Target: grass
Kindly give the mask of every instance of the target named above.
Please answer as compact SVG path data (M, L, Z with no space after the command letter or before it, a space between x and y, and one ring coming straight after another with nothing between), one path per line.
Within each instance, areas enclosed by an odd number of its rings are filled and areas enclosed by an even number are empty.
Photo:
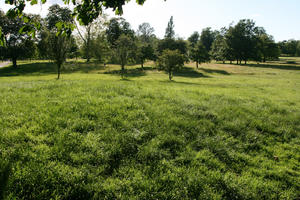
M244 65L203 64L197 72L194 68L194 64L187 65L182 71L175 74L174 81L170 82L166 74L152 68L151 63L147 64L146 70L140 70L138 66L129 66L126 80L121 80L118 71L120 67L112 65L106 68L98 64L70 63L66 65L61 80L56 80L55 66L39 60L34 63L23 62L18 69L7 67L0 69L0 186L6 185L3 195L7 199L289 199L294 200L300 198L300 70L299 58L289 65L284 57L278 62Z

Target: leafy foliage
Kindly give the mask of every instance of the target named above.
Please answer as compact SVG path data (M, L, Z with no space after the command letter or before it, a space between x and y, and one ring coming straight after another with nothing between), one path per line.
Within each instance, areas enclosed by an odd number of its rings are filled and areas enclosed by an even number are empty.
M174 28L175 26L173 21L173 17L172 15L168 23L165 33L165 38L168 39L174 39L175 35L175 31Z
M71 11L67 8L63 8L56 4L57 5L54 5L49 8L49 12L46 18L48 33L47 40L47 45L49 45L48 50L48 54L50 59L51 59L56 63L57 67L57 77L59 80L61 72L61 68L67 57L67 53L70 51L71 45L70 35L69 35L67 30L71 30L73 27L74 29L72 22L73 22L71 14ZM67 31L62 32L60 31L62 30L66 30Z
M33 16L25 15L21 18L18 18L12 19L6 16L5 13L0 10L0 26L2 31L0 35L4 40L5 42L5 47L2 47L3 58L10 59L13 63L14 67L17 67L17 60L21 58L32 58L35 54L36 50L36 46L32 39L29 35L27 35L24 28L26 24L22 18L25 18L30 17L34 18L37 16ZM23 27L23 32L19 30Z
M129 59L134 59L136 50L136 45L132 38L126 35L121 35L116 42L115 52L118 60L121 66L121 74L123 79L124 77L125 69L125 65L126 65Z
M207 50L204 45L203 45L201 41L198 41L198 42L195 47L192 47L190 51L190 57L192 60L192 61L196 62L196 66L198 69L198 64L204 63L205 62L209 62L210 60L210 56Z
M119 38L122 35L126 35L132 38L134 37L134 32L131 28L130 24L123 18L113 18L109 21L108 26L106 32L107 38L109 42L112 47L116 47L116 42Z
M168 50L164 50L161 56L159 56L158 60L158 64L160 68L164 69L169 75L169 80L172 80L174 71L179 69L183 67L185 59L184 60L184 55L181 54L179 50L170 50L166 49Z
M201 43L205 46L207 52L209 52L211 49L211 47L214 41L216 36L216 32L213 32L210 27L203 29L201 33L200 39Z

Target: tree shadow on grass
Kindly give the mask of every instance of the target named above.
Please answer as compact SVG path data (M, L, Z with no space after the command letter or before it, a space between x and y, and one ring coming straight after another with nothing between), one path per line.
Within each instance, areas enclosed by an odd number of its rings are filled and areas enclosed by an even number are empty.
M64 68L63 71L63 73L72 73L76 72L83 73L89 73L93 71L100 70L104 70L105 68L105 66L103 64L95 62L85 63L79 63L73 62L71 63L67 63Z
M16 68L15 68L12 66L13 65L2 68L0 68L0 76L3 77L26 75L34 75L49 74L53 74L57 73L57 71L56 66L52 63L31 63L29 64L21 64Z
M0 77L18 76L25 75L43 75L56 74L57 72L57 67L54 63L48 62L38 62L36 63L20 64L16 69L12 66L11 66L0 68ZM84 73L88 73L95 70L100 70L104 69L104 66L99 64L93 63L94 64L88 63L66 63L63 67L61 71L62 74L74 73L75 72Z
M205 72L206 73L215 73L225 75L229 75L231 74L226 71L222 70L213 69L199 68L201 70Z
M174 84L189 85L202 85L198 83L186 82L179 81L173 80L169 81L171 80L166 80L162 81L158 81L161 83L166 84Z
M125 78L130 77L128 78L137 77L146 76L146 71L153 70L153 68L151 67L144 67L142 70L142 68L126 69L125 68L125 72L124 76ZM122 71L120 70L111 70L113 71L104 72L104 74L108 74L121 76Z
M174 77L181 77L196 78L209 78L209 76L205 75L204 74L197 71L192 68L188 67L184 67L182 68L178 71L174 72Z
M292 65L279 65L263 64L247 64L243 66L253 67L262 68L266 68L277 69L288 70L300 70L300 66Z

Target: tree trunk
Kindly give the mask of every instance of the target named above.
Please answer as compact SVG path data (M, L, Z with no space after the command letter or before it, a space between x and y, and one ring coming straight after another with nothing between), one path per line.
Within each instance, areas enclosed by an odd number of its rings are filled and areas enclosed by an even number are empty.
M241 66L242 60L238 61L241 63L239 63Z
M123 63L121 66L121 74L122 80L124 78L125 70L125 65Z
M196 63L196 67L198 70L199 66L199 63L197 61Z
M237 66L239 64L239 60L237 58Z
M141 64L141 68L144 69L144 62L142 60Z
M15 68L17 68L17 59L16 58L12 58L13 66Z
M247 60L245 60L245 66L247 64Z
M225 64L225 60L223 60L223 64Z
M230 64L232 64L232 60L230 60Z
M58 67L57 70L58 74L57 79L60 79L61 68L61 64L58 64L57 67Z
M170 71L169 69L169 80L171 81L173 76L172 73L171 69Z
M263 61L265 64L266 60L266 57L264 56Z

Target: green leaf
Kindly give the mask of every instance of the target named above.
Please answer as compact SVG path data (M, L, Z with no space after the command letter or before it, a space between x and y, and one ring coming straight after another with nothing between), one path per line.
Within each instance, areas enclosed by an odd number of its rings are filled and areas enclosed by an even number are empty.
M37 0L31 0L31 3L29 4L34 5L38 3Z
M41 0L42 4L45 4L47 0Z
M5 4L8 4L13 5L14 1L12 0L5 0Z
M9 18L15 18L17 15L16 11L13 9L9 9L6 14Z
M35 22L34 25L38 31L39 30L41 29L41 24L39 22Z
M28 23L29 22L29 18L25 16L23 18L24 23Z
M5 40L4 35L0 26L0 46L5 46Z
M36 32L33 30L31 33L32 38L35 38L36 36Z
M56 26L58 30L61 30L63 26L64 23L62 22L58 22L54 25Z

